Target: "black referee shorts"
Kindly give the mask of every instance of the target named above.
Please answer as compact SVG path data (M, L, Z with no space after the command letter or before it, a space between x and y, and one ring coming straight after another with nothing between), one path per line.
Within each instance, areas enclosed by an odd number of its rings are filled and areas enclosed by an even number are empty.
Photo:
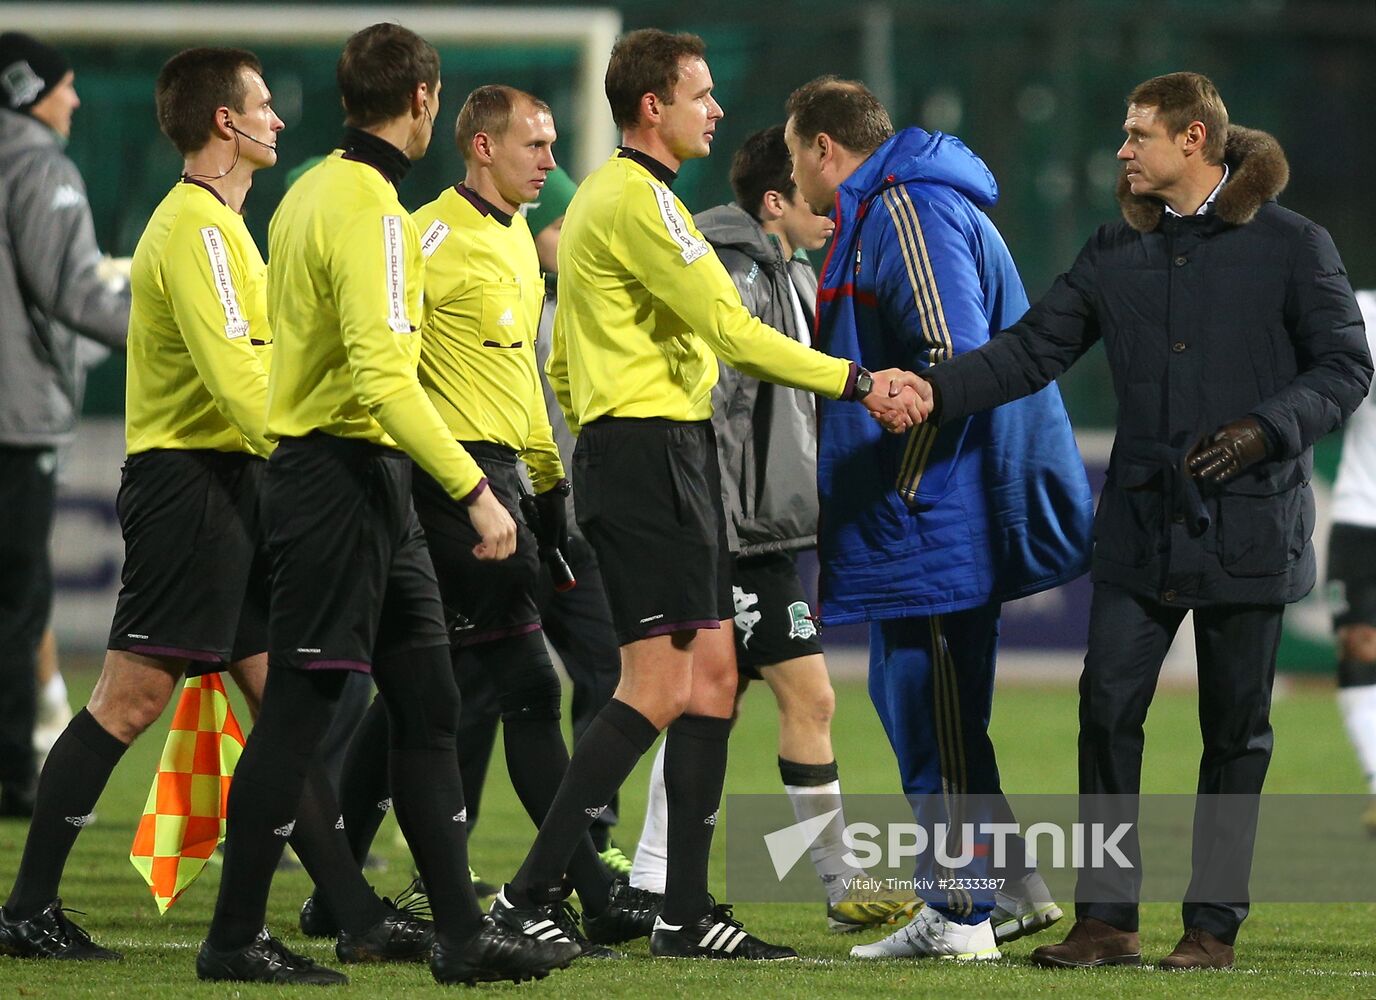
M1328 549L1328 588L1335 629L1350 625L1376 626L1376 528L1338 522L1332 526Z
M601 418L582 428L574 453L574 493L577 522L594 549L600 567L619 644L677 631L714 628L733 615L728 549L715 438L710 421L683 422L657 418Z
M124 466L116 505L126 549L108 647L149 656L188 659L203 672L267 650L267 561L261 550L260 493L267 462L249 454L200 450L156 449L130 456Z
M773 666L794 659L823 652L792 552L777 552L735 557L733 570L734 632L738 671L744 676L761 680L760 668Z
M540 568L537 542L519 513L519 477L515 450L490 442L461 442L488 478L489 487L511 515L517 526L517 546L515 552L505 560L479 560L472 550L482 539L471 522L466 503L453 499L435 480L417 466L414 471L413 497L438 578L440 593L451 628L451 637L456 645L472 645L539 630L541 622L536 599Z
M273 667L370 671L374 661L412 649L448 644L434 568L411 500L412 462L404 451L316 432L302 438L283 438L268 464L264 501L268 548L272 562L272 596L270 620L270 661Z

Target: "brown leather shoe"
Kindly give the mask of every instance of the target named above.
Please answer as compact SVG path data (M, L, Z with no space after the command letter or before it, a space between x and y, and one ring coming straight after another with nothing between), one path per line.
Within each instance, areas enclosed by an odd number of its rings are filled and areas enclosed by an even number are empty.
M1094 917L1077 920L1064 940L1059 944L1041 946L1032 952L1031 961L1036 965L1049 968L1086 968L1114 965L1141 965L1140 939L1137 932L1123 931Z
M1168 970L1218 969L1232 969L1234 962L1234 948L1207 931L1195 927L1186 930L1173 951L1158 962L1158 968Z

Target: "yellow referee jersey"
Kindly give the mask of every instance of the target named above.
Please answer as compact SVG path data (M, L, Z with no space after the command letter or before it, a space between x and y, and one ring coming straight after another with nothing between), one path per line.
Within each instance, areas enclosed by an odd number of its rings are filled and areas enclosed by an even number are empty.
M273 448L265 436L268 375L265 368L272 341L266 310L266 267L240 215L229 208L212 189L195 183L181 181L158 204L138 243L131 262L131 307L127 348L126 405L126 451L131 455L152 449L202 449L268 455Z
M748 375L839 398L845 390L851 363L817 352L764 325L748 312L723 265L670 188L634 159L616 154L581 184L566 213L559 248L559 297L547 374L572 431L601 416L656 417L687 421L707 419L711 414L711 390L718 377L717 357Z
M268 387L268 437L300 437L317 431L403 449L455 497L466 497L483 479L479 467L455 440L418 382L423 264L416 227L399 202L393 185L372 165L348 159L338 149L289 188L269 224L268 310L275 334L274 359Z
M424 314L419 374L421 384L455 439L496 442L516 450L527 464L536 493L549 489L565 476L553 438L536 367L535 340L545 291L534 242L523 215L501 213L452 187L414 214L425 264Z

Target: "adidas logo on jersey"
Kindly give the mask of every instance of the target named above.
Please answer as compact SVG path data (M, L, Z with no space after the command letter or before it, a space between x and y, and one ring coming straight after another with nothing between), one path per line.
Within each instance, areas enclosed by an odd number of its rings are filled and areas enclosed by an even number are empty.
M86 815L76 816L66 816L64 820L80 830L95 821L95 813L91 813Z
M704 824L714 827L717 823L717 821L719 810L714 812L704 820Z
M338 830L345 830L345 823L341 814L337 819L334 829Z
M294 819L286 824L273 830L275 835L285 838L291 837L297 821Z
M496 319L496 324L500 327L509 327L515 324L514 315L509 307Z
M452 817L452 820L457 823L466 823L467 819L467 811L465 807Z
M584 813L595 819L603 813L606 809L608 805L603 805L596 807L588 807L584 809Z
M386 813L392 808L392 799L389 797L378 801L376 804L376 808L381 812Z

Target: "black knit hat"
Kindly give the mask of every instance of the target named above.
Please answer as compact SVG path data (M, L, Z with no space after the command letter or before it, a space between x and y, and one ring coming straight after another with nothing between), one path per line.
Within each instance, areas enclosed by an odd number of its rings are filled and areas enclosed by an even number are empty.
M6 32L0 35L0 106L19 112L27 112L61 82L71 68L71 64L63 54L26 34L18 32Z

